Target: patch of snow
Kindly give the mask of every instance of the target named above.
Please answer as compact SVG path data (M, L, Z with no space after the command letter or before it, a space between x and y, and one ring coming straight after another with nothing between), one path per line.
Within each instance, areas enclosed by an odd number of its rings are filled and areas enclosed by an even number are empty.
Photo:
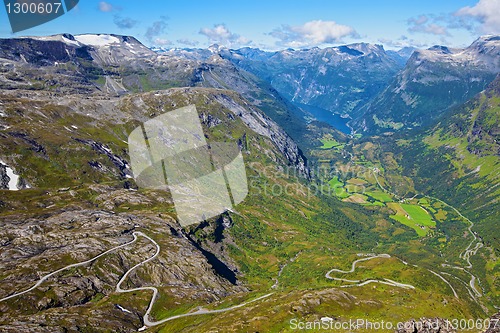
M73 45L79 47L81 46L81 44L74 40L69 39L61 35L51 35L53 36L48 36L24 37L20 37L23 38L32 38L37 40L46 41L60 41L70 45Z
M67 44L78 46L80 46L80 44L76 41L71 40L63 36L62 37L62 41Z
M138 329L139 332L146 330L148 327L146 326L144 326Z
M126 309L121 306L117 304L116 303L117 308L123 312L129 313L133 314L132 313L130 310Z
M319 319L323 322L330 322L334 321L334 319L329 317L323 317Z
M9 185L9 190L17 191L18 190L17 186L19 178L19 176L18 175L14 173L13 169L11 168L5 163L1 160L0 159L0 164L4 165L6 168L7 175L9 178L9 182L8 187Z
M79 42L83 44L95 46L104 46L112 44L119 43L119 39L116 37L108 35L107 35L106 35L84 34L86 35L79 35L75 36L75 39Z
M130 53L135 54L137 54L137 51L135 50L136 48L135 46L127 42L123 43L128 47Z
M103 146L102 145L102 149L106 151L107 153L112 154L112 152L110 148Z
M127 42L125 42L125 45L129 48L129 52L130 52L134 54L138 54L137 53L135 50L135 46Z
M72 128L77 129L78 129L78 127L74 125L71 125Z

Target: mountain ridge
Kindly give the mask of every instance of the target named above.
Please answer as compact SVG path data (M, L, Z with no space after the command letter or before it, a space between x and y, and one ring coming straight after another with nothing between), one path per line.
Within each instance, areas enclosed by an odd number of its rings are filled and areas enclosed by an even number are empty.
M428 49L415 51L409 59L405 67L385 89L359 110L353 117L352 126L362 131L370 131L381 132L428 125L439 117L451 107L463 103L487 87L500 70L500 36L484 36L479 38L466 48L460 49L452 49L442 46L435 46Z
M270 82L235 63L238 55L216 45L198 60L195 53L164 55L126 45L136 42L112 35L49 37L56 40L30 40L2 41L9 48L10 59L0 57L0 178L2 187L7 187L5 173L13 170L32 187L18 191L0 190L0 239L2 271L0 278L0 325L8 332L81 330L133 332L143 328L145 311L151 307L150 321L169 320L150 330L196 332L225 331L287 331L293 318L342 323L362 315L372 322L384 318L401 322L438 313L445 318L484 318L498 302L498 254L495 250L496 211L491 183L498 182L490 160L497 161L498 118L496 92L487 91L482 98L454 111L423 136L403 131L391 135L348 137L316 121L308 121ZM236 143L244 158L249 190L246 200L220 216L182 229L176 221L175 207L170 193L137 187L132 177L126 137L142 123L177 108L195 104L206 141ZM403 65L378 47L358 44L329 50L313 49L306 51L284 50L273 62L276 71L284 58L299 69L314 59L308 82L324 64L326 73L342 74L332 87L357 88L339 104L361 98L368 100L393 74L382 73L384 68ZM68 267L29 292L23 293L41 278L64 267ZM438 47L428 52L449 56L456 50ZM256 58L268 56L246 48L241 55ZM124 276L123 289L136 288L133 294L116 292ZM70 266L104 253L100 258L82 266ZM379 83L366 84L372 69ZM305 154L314 158L314 171L310 171ZM159 291L154 303L147 289ZM351 83L348 69L358 74ZM374 89L361 96L361 89ZM329 82L315 81L316 87ZM131 238L146 234L133 243Z

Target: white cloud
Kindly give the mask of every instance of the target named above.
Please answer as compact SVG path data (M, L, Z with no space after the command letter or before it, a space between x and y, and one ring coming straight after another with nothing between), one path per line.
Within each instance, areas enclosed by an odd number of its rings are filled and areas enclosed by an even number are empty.
M272 31L270 35L279 40L275 43L280 46L295 47L315 46L315 45L336 43L340 42L343 38L349 36L354 37L358 37L358 35L352 27L339 24L333 21L314 20L298 26L291 26L285 25Z
M426 15L421 15L417 18L411 18L409 21L414 23L416 25L421 25L427 23L429 19Z
M378 41L388 48L399 49L406 47L412 47L421 49L423 48L427 48L429 45L408 37L404 35L403 35L396 39L390 39L382 38L378 39Z
M455 13L456 16L463 16L475 18L481 25L480 29L482 33L489 33L493 34L500 33L500 0L480 0L476 5L472 7L468 6L462 8Z
M171 45L172 43L171 41L163 38L155 38L153 41L154 45L159 46L164 46Z
M160 16L160 20L153 22L147 29L145 35L146 39L151 43L157 43L157 41L164 41L164 39L157 37L165 33L167 26L168 17L164 16Z
M212 28L204 28L200 29L199 33L207 37L211 43L215 43L223 45L227 47L238 47L243 45L247 45L251 44L251 40L232 32L223 24L217 24Z
M408 31L412 33L422 33L443 36L449 36L449 33L446 27L443 26L436 23L431 23L429 17L425 15L421 15L416 18L412 18L408 19L409 26ZM435 17L433 20L436 21Z
M437 24L431 23L431 24L414 27L414 31L427 33L435 35L448 35L448 32L446 28Z
M138 22L137 21L132 19L133 18L116 16L114 18L114 22L117 27L121 29L130 29L134 27Z
M193 47L198 45L199 43L200 42L188 39L179 39L178 38L177 43Z
M100 11L105 12L112 12L115 8L111 4L107 2L101 1L100 3L99 1L99 6L98 6Z

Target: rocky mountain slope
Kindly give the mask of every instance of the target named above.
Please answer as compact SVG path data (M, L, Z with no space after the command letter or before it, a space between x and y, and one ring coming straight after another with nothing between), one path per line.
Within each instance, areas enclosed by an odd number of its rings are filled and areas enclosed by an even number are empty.
M132 179L126 141L129 132L141 122L162 112L189 104L196 104L208 137L237 142L246 153L246 158L280 170L290 169L292 174L308 177L306 163L296 145L285 132L259 110L231 91L200 88L182 88L159 92L129 95L119 98L96 94L90 100L81 95L61 95L47 91L3 90L1 94L2 110L0 141L1 158L18 174L32 185L31 189L18 191L0 190L1 249L2 283L1 297L29 287L42 275L68 264L84 260L132 239L132 232L142 230L157 241L162 250L155 264L130 277L129 286L158 285L164 298L168 293L170 301L161 305L172 307L185 302L202 304L249 291L239 280L243 274L219 239L211 248L187 230L181 230L176 221L169 193L136 190ZM145 240L84 266L61 273L33 292L0 303L2 332L80 330L84 327L99 327L104 331L113 327L122 327L123 331L135 331L143 325L141 314L149 303L148 292L132 296L113 294L114 288L124 271L154 253L154 246ZM233 242L225 230L231 225L231 217L227 223L212 221L217 227L217 236ZM154 309L156 314L163 313L161 309Z
M364 43L348 45L321 49L317 48L302 50L286 50L275 52L265 52L253 49L230 50L224 49L218 50L218 54L244 69L254 74L268 82L281 94L290 101L319 107L337 114L349 115L365 103L384 88L390 81L401 67L402 58L398 53L397 57L387 53L381 45L375 45Z
M499 186L500 174L500 75L490 84L486 90L466 103L449 111L443 119L435 126L407 142L400 141L400 146L398 150L401 154L402 164L406 166L408 174L413 174L418 186L441 197L449 197L451 201L460 205L477 221L481 221L478 228L486 241L500 252L498 235L495 231L500 211L499 206L500 190Z
M350 125L356 132L373 132L390 131L425 126L431 123L451 106L460 104L471 98L486 87L500 70L500 49L498 36L483 36L464 49L454 49L443 46L435 46L425 50L406 48L399 51L386 51L379 45L361 43L321 49L317 48L298 50L289 49L275 52L268 52L251 48L245 48L234 50L215 45L207 49L187 49L157 50L162 55L195 61L208 61L216 57L227 59L238 68L251 73L272 86L286 99L300 108L301 104L316 107L351 118ZM307 108L302 111L307 115Z
M141 231L151 237L160 247L159 255L129 276L122 288L155 287L160 292L150 316L156 320L202 307L215 308L243 302L283 286L269 301L233 311L227 315L179 319L159 327L176 332L210 331L222 325L235 332L245 328L268 331L293 315L320 315L325 302L335 309L351 303L353 308L360 297L370 303L373 297L362 292L346 293L331 286L323 276L330 264L328 247L346 247L351 252L372 248L378 236L369 234L374 221L362 211L333 202L321 203L316 192L304 185L304 163L294 144L278 126L235 92L204 88L174 88L168 90L114 97L97 92L93 96L60 94L49 91L3 90L1 97L3 117L0 135L1 159L31 184L33 188L19 191L0 190L0 233L1 297L25 290L44 275L67 265L85 260L132 240L133 232ZM168 193L136 189L130 174L126 141L128 133L142 122L166 111L189 104L196 104L208 139L227 140L239 143L244 153L250 190L248 198L231 213L191 228L181 229L176 222L173 205ZM141 237L137 242L110 253L86 265L70 268L55 275L30 292L0 302L0 328L6 332L112 331L133 332L144 326L143 315L150 301L150 293L146 291L124 294L115 292L116 284L126 271L154 254L155 245ZM383 308L394 306L380 293L378 303ZM326 260L319 268L312 259L318 255ZM396 299L404 299L405 291L394 289ZM272 320L264 320L270 307L276 315ZM313 282L323 287L313 291L307 290ZM296 270L305 270L300 280L296 281ZM292 259L301 253L306 257L296 262ZM290 270L284 270L286 265L298 265Z
M413 193L424 193L429 196L440 198L460 211L463 216L467 216L471 229L463 235L468 235L472 232L482 244L475 247L485 249L471 259L469 267L475 266L479 275L479 279L488 283L482 283L483 293L498 301L500 287L499 264L498 258L500 253L498 230L498 221L500 217L500 143L500 77L497 77L484 91L462 105L450 109L437 124L422 132L400 133L391 137L379 137L377 140L385 153L386 171L391 187L397 190L406 188L403 184L409 180L414 186ZM455 226L443 226L444 233L453 234Z
M48 90L56 92L77 93L87 93L100 92L117 96L132 92L141 92L174 87L208 87L234 90L241 94L255 106L261 109L296 139L306 142L303 137L307 135L307 127L301 118L303 113L283 98L266 82L210 52L210 57L202 59L166 54L158 54L145 47L133 37L113 35L73 35L65 34L46 37L31 37L11 39L0 39L0 86L6 89Z
M429 125L451 107L463 103L484 89L495 77L500 71L500 36L484 36L477 40L468 47L463 49L453 49L443 46L435 46L429 49L415 51L408 61L405 67L388 86L384 91L354 113L351 125L358 130L376 132Z
M288 134L296 111L270 84L211 51L207 59L151 53L132 38L110 35L63 36L2 40L0 106L0 266L4 268L0 273L0 330L8 332L133 332L144 328L146 311L151 303L150 321L172 319L152 326L147 331L175 332L246 331L289 331L292 318L316 321L329 320L343 322L363 314L367 319L388 318L393 321L432 316L437 312L448 318L460 316L483 318L489 309L474 301L457 278L458 294L422 264L440 262L439 247L419 242L411 229L398 226L389 217L390 209L341 201L327 194L311 173L298 145ZM249 190L246 200L221 216L186 228L180 228L169 192L137 188L131 173L127 139L131 131L146 121L171 110L194 103L207 141L236 142L244 157ZM99 258L78 266L71 266L51 276L31 291L6 299L9 295L25 291L48 273L102 254ZM351 276L335 275L362 258L364 263ZM350 168L355 150L347 147L338 158ZM346 139L326 131L331 141L310 140L310 145L319 146ZM18 191L10 190L12 173L19 175ZM129 293L120 292L116 285L125 276L122 289L141 288ZM323 132L317 123L301 129ZM481 123L479 132L497 133ZM347 288L344 283L355 278L360 280ZM392 253L412 259L411 264ZM152 290L159 292L151 304ZM287 132L278 124L288 124ZM391 254L372 256L373 252ZM399 249L410 247L406 254Z

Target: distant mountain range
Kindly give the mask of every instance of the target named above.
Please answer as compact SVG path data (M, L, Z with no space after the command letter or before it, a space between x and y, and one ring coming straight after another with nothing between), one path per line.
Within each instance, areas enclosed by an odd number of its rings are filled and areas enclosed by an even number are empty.
M319 107L331 112L347 116L369 101L374 96L384 89L403 66L407 59L405 52L386 52L382 46L363 43L321 49L317 48L298 50L289 49L275 52L268 52L252 48L233 50L214 45L207 49L175 50L162 50L161 54L205 61L216 54L222 58L268 82L284 97L289 101Z
M337 114L348 119L353 133L375 133L426 126L452 106L462 103L484 89L500 70L500 36L482 36L465 49L454 49L443 46L435 46L426 50L407 48L397 51L387 51L380 45L361 43L334 47L297 50L289 49L273 52L264 51L254 48L230 49L217 45L204 49L149 49L133 37L113 35L73 35L65 34L46 37L31 37L0 40L0 57L14 62L3 66L14 66L23 72L27 64L36 64L44 67L50 79L32 78L29 84L32 89L49 84L59 90L103 90L119 94L171 87L200 86L235 90L268 112L271 117L291 133L305 133L304 117L309 121L315 118L304 105L320 108L327 113ZM12 72L0 80L0 85L11 88L26 86L25 78L30 77L27 70L17 80ZM53 72L65 74L60 77ZM75 67L66 65L70 61Z
M428 125L451 107L463 103L484 89L495 77L500 71L500 36L485 36L478 39L468 47L463 49L451 49L444 46L434 46L429 49L415 51L409 59L404 69L400 71L388 86L368 103L357 110L352 116L356 119L351 123L354 128L365 131L379 131Z
M103 34L65 35L0 39L0 282L0 331L12 332L137 332L158 324L157 331L209 332L216 331L282 332L294 317L321 323L341 323L362 313L368 322L384 319L396 322L432 317L481 319L499 311L500 252L498 234L500 184L500 37L485 35L463 50L438 45L427 50L386 51L382 46L362 43L334 47L270 52L252 48L234 50L215 45L205 49L149 49L133 37ZM218 217L186 228L178 226L172 195L162 190L137 188L127 142L130 132L145 122L186 105L196 105L206 142L230 142L240 147L250 191L244 202ZM341 133L324 122L333 123L327 113L348 124L353 135ZM120 284L134 293L120 293Z
M437 118L451 106L462 103L484 89L500 70L500 36L482 36L465 49L454 49L443 46L435 46L425 50L417 50L413 48L404 48L398 51L387 51L380 45L361 43L321 49L317 48L298 50L289 49L275 52L268 52L252 48L232 50L216 45L206 49L188 49L156 50L162 54L178 58L207 61L215 54L266 81L289 101L315 106L353 119L350 124L355 132L375 132L390 131L427 125L432 120Z

